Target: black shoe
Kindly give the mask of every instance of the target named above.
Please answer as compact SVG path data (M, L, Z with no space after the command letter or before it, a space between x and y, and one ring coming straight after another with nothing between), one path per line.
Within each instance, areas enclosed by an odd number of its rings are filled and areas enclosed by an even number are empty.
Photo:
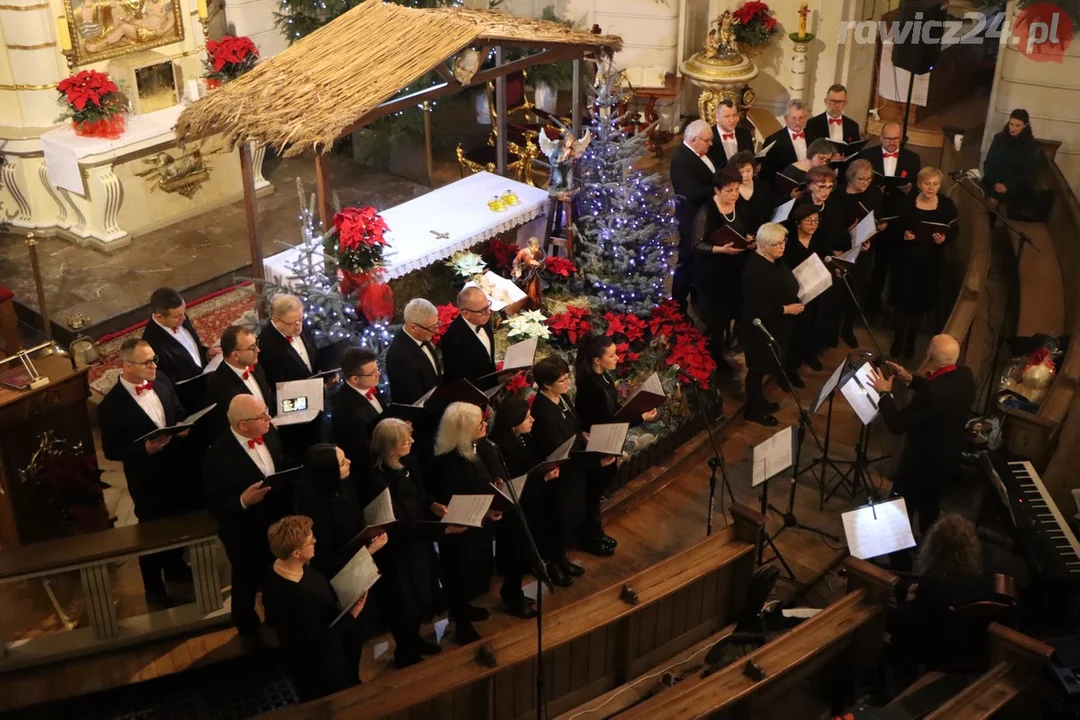
M601 557L611 557L614 553L614 547L604 541L602 537L585 538L580 544L580 549L590 554Z
M835 336L830 338L828 344L829 348L836 349L839 345L839 336Z
M606 544L610 545L614 550L618 545L618 541L614 538L610 536L605 533L601 533L602 539Z
M474 622L480 622L488 620L490 616L490 612L484 608L468 605L467 608L467 613L469 621Z
M783 392L790 393L791 391L791 387L786 380L781 376L777 376L776 381L778 386Z
M508 612L512 615L524 619L530 619L535 618L538 614L534 604L523 596L511 602L504 601Z
M781 406L779 403L769 402L765 406L767 413L771 414L776 412L780 410Z
M805 388L805 384L797 372L789 372L789 378L791 385L797 388L801 389Z
M440 645L436 643L427 642L427 641L420 640L415 644L415 649L422 655L430 655L439 654L442 649Z
M580 577L585 573L585 569L582 566L575 563L564 557L560 562L562 570L568 575L574 577Z
M455 629L454 641L460 645L466 645L481 639L480 635L470 623L462 623L458 622Z
M570 587L573 582L571 578L559 563L552 562L547 564L547 569L550 580L554 585L562 587Z
M812 370L817 371L821 371L823 368L823 366L819 359L815 356L812 355L804 360L804 364Z
M146 600L147 607L150 612L162 611L170 608L177 607L181 604L169 597L166 593L147 593Z
M396 666L401 669L420 663L424 659L421 655L412 653L402 653L395 650L394 654L394 658Z
M841 338L850 348L854 349L858 348L859 343L853 331L851 330L846 330L841 334Z
M768 427L775 427L778 423L777 418L770 414L759 412L752 412L750 413L744 413L744 419Z

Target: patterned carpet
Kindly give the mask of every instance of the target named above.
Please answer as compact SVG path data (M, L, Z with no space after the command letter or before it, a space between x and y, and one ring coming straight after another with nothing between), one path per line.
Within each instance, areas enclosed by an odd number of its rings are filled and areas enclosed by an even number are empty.
M209 346L217 343L221 335L227 327L237 324L255 325L258 321L255 311L256 293L249 283L191 301L187 306L187 313L203 343ZM103 396L109 392L117 381L120 371L118 351L125 339L132 336L141 337L146 321L103 338L97 347L104 361L90 370L90 387Z

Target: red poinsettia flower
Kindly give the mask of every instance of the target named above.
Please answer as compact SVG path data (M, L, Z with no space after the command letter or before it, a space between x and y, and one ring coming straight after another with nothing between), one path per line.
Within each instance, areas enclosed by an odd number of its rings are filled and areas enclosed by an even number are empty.
M644 339L649 326L646 322L632 313L620 314L609 312L604 315L604 319L608 324L606 335L613 337L619 335L624 336L628 342L635 342Z
M497 269L509 272L512 268L514 259L519 249L516 243L507 240L500 237L496 237L489 240L480 246L479 253L482 257L488 260L490 265Z
M57 91L64 95L64 99L73 106L76 112L81 112L91 105L101 108L108 99L109 95L118 91L117 87L106 74L91 70L83 70L78 73L63 80L57 85Z
M576 344L579 338L591 330L590 312L586 307L567 306L566 311L549 317L547 323L549 328L556 337L565 337L572 344Z
M385 245L384 233L389 230L384 220L372 206L360 208L346 208L334 216L333 221L334 227L338 234L339 248L342 252L355 249L362 245L366 246Z
M244 62L252 56L258 57L258 51L253 42L248 37L227 36L217 41L211 40L206 41L206 48L210 56L214 70L220 73L228 64L239 64Z
M457 318L460 313L459 309L452 304L443 305L437 306L438 314L438 327L431 341L433 345L437 345L453 320Z
M544 262L545 270L553 274L564 278L568 278L572 274L577 272L577 268L572 261L566 258L555 256L548 256Z
M504 387L505 391L509 394L513 394L525 389L529 386L529 383L524 372L522 372L515 375L507 381Z

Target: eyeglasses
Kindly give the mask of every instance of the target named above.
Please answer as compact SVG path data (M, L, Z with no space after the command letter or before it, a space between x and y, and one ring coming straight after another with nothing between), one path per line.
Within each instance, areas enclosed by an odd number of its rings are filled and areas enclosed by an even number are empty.
M287 327L302 327L304 317L301 314L301 317L294 321L287 321L279 317L271 318L274 320Z
M156 365L158 364L159 358L156 354L150 358L146 360L141 362L135 361L124 361L130 364L141 365L143 366Z
M462 311L475 314L483 314L489 312L491 309L491 303L489 303L481 309L474 309L462 308Z
M809 224L818 224L821 220L816 216L804 218L802 222Z
M825 185L813 183L814 187L816 187L821 190L830 190L834 189L835 185L831 184Z
M268 421L272 418L266 410L263 413L257 416L249 418L242 419L237 422Z
M881 142L899 142L901 138L898 136L892 137L888 137L882 136L881 140L883 141Z
M834 99L826 98L825 102L829 105L847 105L847 98L841 99Z
M439 322L433 327L426 326L416 322L412 322L408 323L426 331L433 334L437 332L440 326Z
M242 348L236 348L236 352L241 352L258 351L258 344L256 343L250 346Z
M349 377L375 377L379 375L380 371L376 368L373 372L367 373L357 373Z

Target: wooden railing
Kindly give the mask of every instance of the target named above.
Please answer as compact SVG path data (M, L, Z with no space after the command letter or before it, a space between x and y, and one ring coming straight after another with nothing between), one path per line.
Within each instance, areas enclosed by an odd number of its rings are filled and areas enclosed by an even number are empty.
M0 671L4 671L112 649L227 622L229 618L229 603L223 598L216 559L218 543L215 524L204 512L186 515L62 539L40 542L0 552L0 584L40 580L47 584L51 578L67 572L79 571L88 622L86 626L15 641L0 642ZM125 560L173 548L188 548L194 581L195 602L170 609L124 618L117 617L116 602L110 578L110 567ZM55 602L55 610L68 625L63 609ZM0 617L0 630L5 624Z
M745 507L733 505L734 525L631 578L544 615L544 659L548 712L552 716L623 683L664 658L670 657L733 622L742 609L755 564L754 552L765 519ZM535 711L536 636L534 623L522 622L481 642L450 652L335 695L279 711L269 717L280 720L344 717L385 718L467 718L471 720L500 720L520 717ZM490 651L486 662L477 649Z

